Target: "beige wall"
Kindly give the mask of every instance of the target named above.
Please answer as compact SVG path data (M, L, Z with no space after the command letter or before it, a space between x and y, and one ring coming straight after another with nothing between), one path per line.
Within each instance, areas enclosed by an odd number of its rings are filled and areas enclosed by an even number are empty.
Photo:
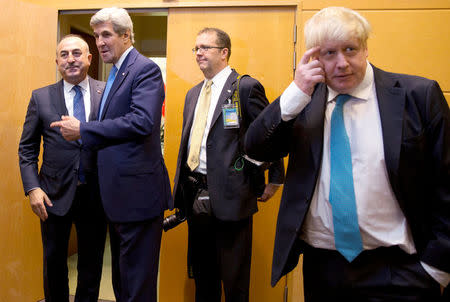
M0 211L0 301L4 302L27 301L36 301L38 297L43 298L41 265L42 261L42 251L40 238L39 219L31 212L28 201L23 192L19 175L17 149L23 122L31 90L38 87L52 83L55 78L56 15L56 10L16 1L6 0L0 0L3 15L0 19L0 42L0 64L2 72L0 74L0 152L1 156L0 167L0 198L1 202Z
M0 0L2 10L0 38L2 42L0 48L0 65L3 71L0 75L0 103L3 107L0 111L0 153L2 157L0 168L2 179L0 183L0 196L2 203L0 210L0 234L2 241L0 248L0 302L33 301L43 297L41 272L42 254L38 219L32 213L22 190L17 162L17 149L27 104L32 90L54 82L56 78L56 71L54 63L58 9L95 9L105 6L172 8L187 6L194 7L273 5L274 1L247 0L185 1L144 0L122 1L111 0L95 1L89 0L69 1L47 0ZM448 100L450 100L450 61L446 58L450 50L450 4L448 0L389 0L367 1L348 0L344 1L308 0L303 1L281 0L275 3L280 6L290 5L295 7L298 27L298 59L303 52L301 28L306 19L319 9L326 6L339 4L359 10L374 26L374 35L369 41L369 59L379 67L392 71L417 74L438 80ZM301 293L299 273L290 280L290 301L300 301L301 297L297 293ZM170 154L166 159L172 176L175 157ZM174 138L167 148L178 148ZM177 101L179 105L178 112L182 110L182 102ZM168 88L176 90L177 86L170 86L168 82ZM267 271L272 266L268 258ZM284 56L284 53L280 52L272 55ZM186 68L182 64L178 68ZM273 215L277 214L275 208Z

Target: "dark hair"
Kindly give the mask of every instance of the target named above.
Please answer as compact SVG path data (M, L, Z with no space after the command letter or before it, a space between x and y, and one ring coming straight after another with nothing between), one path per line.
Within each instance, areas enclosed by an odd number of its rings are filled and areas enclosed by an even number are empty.
M228 50L227 61L228 61L231 55L231 41L229 35L221 29L215 28L206 27L199 31L198 35L205 33L215 32L217 37L217 38L216 42L218 46L229 49Z

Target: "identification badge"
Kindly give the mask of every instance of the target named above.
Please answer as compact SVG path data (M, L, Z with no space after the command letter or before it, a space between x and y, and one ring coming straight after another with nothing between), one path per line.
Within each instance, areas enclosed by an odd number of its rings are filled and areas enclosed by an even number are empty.
M224 104L222 107L224 128L227 129L238 128L240 127L239 122L239 118L238 109L236 105L234 104Z

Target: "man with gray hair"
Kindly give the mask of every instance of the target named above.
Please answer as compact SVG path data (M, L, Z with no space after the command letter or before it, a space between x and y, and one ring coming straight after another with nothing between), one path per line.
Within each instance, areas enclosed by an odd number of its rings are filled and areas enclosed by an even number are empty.
M450 279L450 111L437 82L414 76L385 72L367 62L370 26L366 19L353 10L340 7L329 7L318 12L305 24L305 41L307 50L298 65L293 82L249 127L245 145L248 155L258 160L271 160L289 155L289 165L278 220L273 260L272 285L297 265L299 254L303 254L303 268L305 301L439 301L440 285L446 286Z
M111 242L113 287L117 301L124 302L139 302L157 301L156 289L162 228L162 221L164 209L173 208L168 175L161 152L160 139L160 129L161 113L164 96L164 85L159 67L152 61L142 55L132 46L134 38L132 21L126 10L114 7L101 9L90 19L99 52L104 62L113 64L100 104L98 121L83 123L71 117L63 117L61 121L51 124L55 127L59 127L63 136L68 140L75 140L81 138L85 147L96 151L99 183L101 196L105 212L109 221Z

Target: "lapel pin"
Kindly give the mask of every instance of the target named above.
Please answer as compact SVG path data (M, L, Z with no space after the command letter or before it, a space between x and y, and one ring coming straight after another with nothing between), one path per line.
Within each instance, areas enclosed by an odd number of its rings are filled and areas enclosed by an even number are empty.
M231 93L231 90L227 90L228 93Z
M126 74L123 72L122 75L123 76Z
M97 90L97 93L100 94L103 92L101 90Z

